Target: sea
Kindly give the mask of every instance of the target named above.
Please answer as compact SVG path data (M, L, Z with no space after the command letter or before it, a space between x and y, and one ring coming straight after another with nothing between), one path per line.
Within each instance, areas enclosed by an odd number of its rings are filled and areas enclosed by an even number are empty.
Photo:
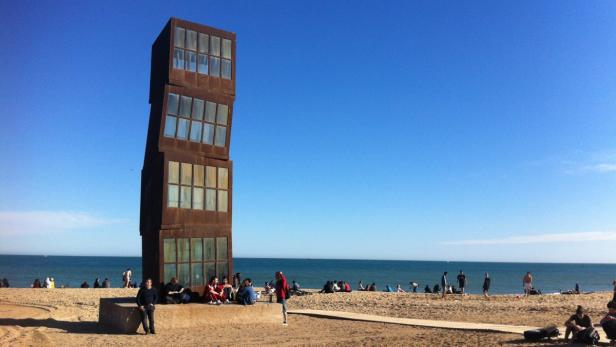
M354 290L360 280L365 284L375 283L378 290L383 290L388 285L395 287L399 283L405 291L409 289L409 282L415 282L419 284L418 292L423 292L423 288L427 285L431 287L438 283L443 272L448 271L449 281L455 284L455 278L460 270L464 271L467 279L467 293L481 293L484 273L489 273L491 280L491 294L522 294L522 278L528 270L533 274L535 287L545 293L556 293L573 289L577 282L582 292L603 291L612 291L612 283L616 277L616 264L517 263L483 262L461 262L374 260L299 259L234 258L234 272L240 272L243 278L251 278L256 286L261 286L266 282L273 280L275 271L283 271L289 281L295 280L304 288L322 288L327 280L341 280L350 282ZM112 288L121 286L122 273L128 268L132 269L135 279L141 280L141 257L52 256L0 255L0 278L7 278L11 287L30 287L34 279L38 278L42 281L47 277L54 277L56 286L79 287L82 282L87 281L91 286L97 276L102 280L109 278Z

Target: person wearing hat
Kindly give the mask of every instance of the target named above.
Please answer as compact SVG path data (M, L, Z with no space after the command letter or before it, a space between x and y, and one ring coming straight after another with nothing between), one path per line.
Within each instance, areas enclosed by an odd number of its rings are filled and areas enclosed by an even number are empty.
M576 313L569 318L565 323L566 328L565 335L565 340L567 341L569 337L569 334L572 334L572 338L575 340L576 335L581 331L589 327L592 327L592 322L590 317L586 313L585 309L581 306L577 306Z

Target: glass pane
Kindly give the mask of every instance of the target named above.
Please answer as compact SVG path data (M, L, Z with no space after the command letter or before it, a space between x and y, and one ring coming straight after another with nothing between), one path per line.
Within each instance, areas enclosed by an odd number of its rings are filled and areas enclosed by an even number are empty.
M225 237L218 237L216 238L217 248L217 261L226 260L227 260L227 238Z
M168 164L168 183L173 183L178 184L179 182L179 163L174 161L169 161Z
M202 74L208 74L208 59L207 55L198 54L198 64L197 69L198 67L198 72Z
M194 142L201 142L201 136L202 123L199 121L192 121L191 124L190 140Z
M206 101L205 120L209 122L214 123L215 122L216 110L216 103L208 101Z
M227 39L223 39L222 42L222 57L227 59L231 59L231 41Z
M204 179L205 175L204 170L204 166L202 165L195 164L193 167L194 172L193 173L193 179L194 183L192 183L196 186L203 186L204 184Z
M186 70L193 72L196 72L197 64L197 57L196 53L189 51L187 51L186 54L186 62L187 60Z
M232 72L231 74L232 66L231 62L230 60L222 59L221 66L221 77L224 79L228 79L229 81L232 77L231 78Z
M200 120L203 119L204 103L204 101L200 99L196 98L193 99L192 112L192 118Z
M165 283L169 283L170 282L172 277L177 277L176 274L176 264L165 264L164 267L164 281Z
M213 144L214 134L214 125L206 123L204 124L203 133L203 143L211 145Z
M190 275L189 270L190 266L189 262L184 264L178 264L178 274L177 279L179 284L183 286L188 286L190 283Z
M216 211L216 190L214 189L206 189L206 210L211 211Z
M166 263L175 262L176 260L176 254L175 239L171 238L167 238L163 240L164 246L163 245L164 251L164 262Z
M217 123L222 125L226 125L227 124L228 114L228 106L223 104L218 104L217 117Z
M211 188L216 188L216 181L217 177L216 172L216 167L210 166L206 166L206 187Z
M177 240L178 258L178 262L188 262L189 260L190 253L189 252L189 239L187 238L178 238Z
M216 36L211 36L210 54L214 55L215 56L219 56L220 54L220 38Z
M177 133L176 137L179 139L183 139L183 140L187 139L188 133L188 121L187 119L179 118L178 121Z
M176 117L168 115L166 118L165 124L164 135L166 137L174 138L175 137L176 127Z
M184 50L176 48L174 50L173 67L176 69L184 69L184 64L185 66L184 59Z
M180 108L179 115L184 117L189 118L191 113L192 99L191 97L183 96L181 96L180 101Z
M220 73L220 59L216 57L210 56L210 72L209 70L210 76L219 77Z
M226 168L218 168L218 189L228 189L228 169Z
M195 187L194 189L193 187L193 209L202 210L203 210L204 206L204 189Z
M191 187L189 186L181 186L180 193L180 208L185 208L190 209L191 207Z
M176 27L175 29L174 44L176 47L180 47L182 48L184 47L185 39L185 29L180 27Z
M226 276L228 276L228 263L226 262L219 262L221 263L217 263L217 276L221 279Z
M192 263L191 266L191 274L192 272L191 281L191 286L200 286L204 285L203 274L203 267L202 263Z
M179 102L179 98L178 94L169 93L168 95L167 104L167 113L173 114L177 114Z
M197 50L197 32L191 30L187 30L186 33L187 37L186 38L186 48L192 50Z
M215 260L215 243L214 245L215 239L213 238L204 238L204 257L205 261L211 261Z
M227 212L228 208L228 195L227 191L222 190L218 190L218 211L221 212Z
M191 262L201 262L203 259L203 243L201 238L192 238L191 241Z
M192 183L192 164L188 163L181 163L181 181L180 183L184 185L191 185Z
M205 270L206 281L208 281L214 276L216 276L216 268L215 263L206 263L205 265L204 272Z
M220 126L216 126L215 141L214 145L219 147L223 147L225 146L226 136L226 127Z
M199 45L199 52L202 53L208 53L209 41L209 36L206 34L199 33L198 35Z
M179 193L179 186L170 184L168 186L168 193L167 191L168 199L168 207L172 207L177 208L179 205L179 197L178 199Z

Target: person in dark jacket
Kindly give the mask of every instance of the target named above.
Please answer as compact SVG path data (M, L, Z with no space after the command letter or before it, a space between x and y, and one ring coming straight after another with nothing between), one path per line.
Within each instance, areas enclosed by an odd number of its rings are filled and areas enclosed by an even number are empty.
M281 271L275 273L276 283L275 287L276 291L277 302L282 304L283 325L287 325L287 299L289 296L289 287L286 278Z
M486 271L483 284L483 295L486 297L488 297L488 293L490 288L491 283L491 279L488 273Z
M100 278L97 277L94 282L93 287L94 288L99 288L101 287Z
M587 314L582 306L577 306L575 314L570 317L565 323L566 330L565 333L565 341L568 341L570 333L571 334L575 342L577 334L581 331L593 326L591 318Z
M158 300L158 290L152 287L152 281L149 277L145 283L145 287L140 289L138 292L136 300L138 306L142 321L143 328L146 335L149 333L155 334L154 316L155 306ZM148 325L148 319L149 321L149 328Z

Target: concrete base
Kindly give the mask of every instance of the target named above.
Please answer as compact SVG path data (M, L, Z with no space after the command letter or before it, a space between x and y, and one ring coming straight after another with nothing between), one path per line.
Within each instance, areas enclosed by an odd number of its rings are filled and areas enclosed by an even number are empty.
M212 305L198 303L171 305L156 305L155 316L155 324L157 330L200 327L212 324L220 325L227 324L276 323L282 323L282 309L281 304L258 302L254 305L245 306L236 304ZM134 298L101 298L99 308L99 326L117 333L135 333L142 330L140 326L141 320Z

